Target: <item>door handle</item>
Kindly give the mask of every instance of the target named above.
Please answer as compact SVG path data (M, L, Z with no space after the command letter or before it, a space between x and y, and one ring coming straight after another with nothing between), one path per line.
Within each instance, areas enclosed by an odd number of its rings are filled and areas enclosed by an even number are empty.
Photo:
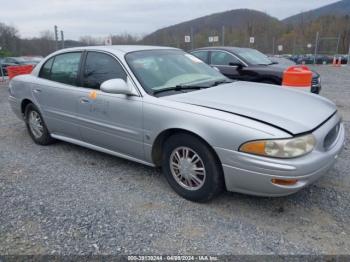
M36 93L41 93L43 91L40 89L34 89L33 92Z
M85 98L82 98L80 101L80 103L89 103L89 99Z

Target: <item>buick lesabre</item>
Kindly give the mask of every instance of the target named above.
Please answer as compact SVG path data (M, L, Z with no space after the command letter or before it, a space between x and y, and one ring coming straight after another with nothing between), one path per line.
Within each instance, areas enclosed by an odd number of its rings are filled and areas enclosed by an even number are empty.
M16 115L25 121L31 138L39 145L48 145L58 139L151 166L160 167L171 187L181 196L192 201L208 201L225 190L263 196L282 196L294 193L318 179L333 166L344 143L344 128L335 105L330 101L319 96L270 85L230 80L197 58L178 49L162 47L138 46L106 46L66 49L53 53L36 66L31 74L14 77L9 86L9 101Z

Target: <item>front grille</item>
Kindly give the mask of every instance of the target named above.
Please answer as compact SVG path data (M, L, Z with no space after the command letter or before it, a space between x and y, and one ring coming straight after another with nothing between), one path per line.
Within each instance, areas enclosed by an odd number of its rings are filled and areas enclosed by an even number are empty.
M329 149L333 145L337 138L339 133L340 127L340 121L338 124L333 127L327 135L324 140L324 147L325 149Z

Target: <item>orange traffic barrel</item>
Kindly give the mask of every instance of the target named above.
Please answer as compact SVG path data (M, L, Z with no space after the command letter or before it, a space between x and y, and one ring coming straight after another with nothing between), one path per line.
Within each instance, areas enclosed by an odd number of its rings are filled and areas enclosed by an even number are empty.
M312 71L306 66L291 66L284 71L282 85L285 87L294 88L300 90L307 91L311 92L312 78Z
M334 67L337 65L337 58L334 56L332 64Z
M22 66L9 66L6 68L9 79L11 79L16 76L18 75L29 74L32 72L33 68L33 66L31 65L26 65Z
M337 65L339 67L341 67L342 61L342 57L339 57Z

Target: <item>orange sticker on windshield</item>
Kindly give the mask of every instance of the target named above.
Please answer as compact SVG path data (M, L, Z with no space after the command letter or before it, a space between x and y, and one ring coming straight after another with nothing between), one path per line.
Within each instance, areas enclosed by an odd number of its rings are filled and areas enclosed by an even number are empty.
M94 90L89 93L89 97L92 99L96 99L97 96L97 92Z

